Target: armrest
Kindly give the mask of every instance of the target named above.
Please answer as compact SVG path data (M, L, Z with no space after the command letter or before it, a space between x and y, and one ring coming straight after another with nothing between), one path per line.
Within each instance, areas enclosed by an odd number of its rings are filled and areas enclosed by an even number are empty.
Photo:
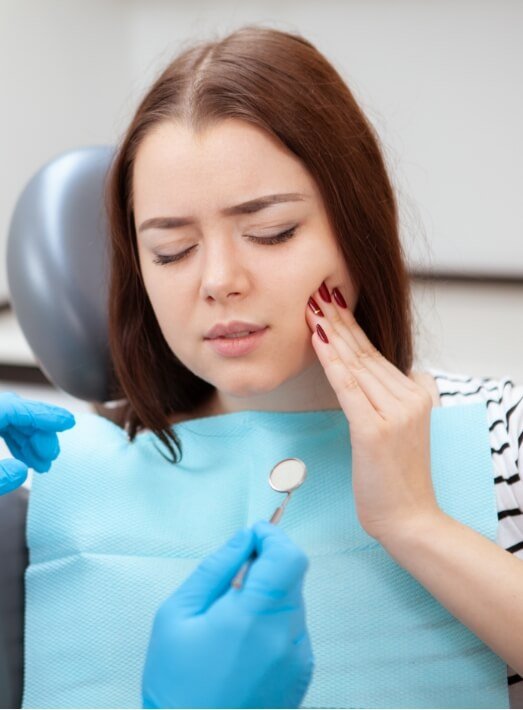
M22 488L0 497L0 708L20 708L22 700L24 648L23 644L24 622L24 582L25 570L28 564L28 552L26 544L26 518L29 493L27 489Z

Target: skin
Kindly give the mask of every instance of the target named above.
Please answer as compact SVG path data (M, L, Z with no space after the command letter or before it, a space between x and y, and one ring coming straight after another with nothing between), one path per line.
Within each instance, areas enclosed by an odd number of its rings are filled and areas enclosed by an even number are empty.
M254 125L228 118L196 135L191 128L172 122L159 123L143 140L137 152L133 176L134 213L140 263L146 289L164 337L174 353L186 367L217 388L214 397L190 417L228 413L241 410L301 411L313 409L340 409L339 402L314 351L306 311L309 298L325 281L329 288L339 287L351 311L356 307L357 295L333 233L317 186L301 162L272 136ZM216 353L202 337L215 323L241 320L270 327L256 350L240 358L226 358ZM252 214L222 216L221 209L265 195L291 192L304 194L306 199L273 205ZM195 224L180 227L139 229L147 219L174 216L192 216ZM291 240L273 245L250 242L245 235L267 238L298 224ZM153 262L157 255L174 255L195 246L181 261L162 265Z
M136 225L156 216L195 215L196 226L168 232L146 231L139 236L140 260L148 294L167 342L182 362L217 388L213 403L201 416L247 409L286 411L331 408L342 409L350 426L352 453L352 487L360 525L443 605L516 671L523 675L523 568L518 558L440 510L432 487L430 459L430 410L439 404L437 388L429 373L402 373L376 351L352 315L357 298L316 189L300 162L261 130L237 121L227 121L198 136L180 126L164 123L146 137L138 152L134 178ZM201 338L215 322L240 319L271 326L260 346L247 357L227 359L215 354ZM220 209L258 196L277 192L304 191L309 200L270 208L254 215L223 219ZM257 245L242 239L243 234L277 233L297 222L301 224L294 239L279 245ZM186 260L164 267L152 263L154 252L173 253L197 244ZM349 307L344 309L333 301L323 301L318 289L323 282L330 293L337 286ZM311 295L323 311L313 315L307 304ZM329 342L325 344L316 333L316 324L322 325Z

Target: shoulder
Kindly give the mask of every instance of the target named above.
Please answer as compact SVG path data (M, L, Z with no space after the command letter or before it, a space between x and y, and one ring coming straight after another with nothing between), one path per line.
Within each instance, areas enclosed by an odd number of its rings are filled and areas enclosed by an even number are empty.
M85 479L87 472L89 480L94 480L99 472L108 467L113 468L115 463L123 458L122 454L130 445L125 431L113 423L101 416L89 413L75 414L75 424L71 429L57 433L60 450L48 473L33 476L31 486L31 496L41 489L51 492L52 489L62 486L76 485L76 481Z
M140 434L131 442L126 431L115 423L104 417L93 413L81 413L75 416L76 424L69 430L58 433L58 438L60 449L59 455L52 464L51 471L60 471L62 476L70 476L83 475L88 470L91 477L98 471L113 472L134 465L134 462L145 458L150 459L154 448L154 435L150 433Z
M505 409L509 408L519 399L523 398L523 385L517 385L507 375L500 378L473 376L445 371L431 368L428 372L432 375L437 386L442 406L462 405L474 402L484 402L488 405L494 405Z
M81 413L75 416L76 424L70 429L58 434L61 452L65 453L80 450L83 454L94 453L112 446L121 447L129 444L126 432L120 427L106 418L93 413Z
M91 468L95 466L124 468L137 462L165 461L159 449L160 445L156 436L152 431L147 430L138 433L135 438L131 441L126 430L107 418L96 413L83 413L75 415L76 423L71 429L58 434L60 453L52 467L54 468L59 465L64 467L75 461L82 460L83 465Z
M519 454L523 441L523 385L514 383L510 377L504 376L499 378L470 376L430 368L429 372L433 376L438 388L442 406L454 406L482 402L486 403L492 452L494 457L503 455L507 470L517 470L519 466Z

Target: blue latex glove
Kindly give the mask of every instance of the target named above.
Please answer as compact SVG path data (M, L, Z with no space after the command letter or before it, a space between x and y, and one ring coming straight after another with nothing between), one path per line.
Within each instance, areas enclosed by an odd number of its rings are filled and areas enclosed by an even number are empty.
M216 552L205 559L186 581L162 604L155 617L143 674L143 704L145 708L298 708L311 680L314 661L306 624L302 587L309 559L276 525L261 520L250 529L244 529ZM254 549L258 554L239 589L230 586L232 579Z
M49 470L51 463L58 455L60 450L56 432L71 428L75 423L74 416L63 408L22 398L11 392L0 393L0 433L15 458L0 460L0 495L8 493L22 485L27 478L28 468L32 468L37 472L41 473Z

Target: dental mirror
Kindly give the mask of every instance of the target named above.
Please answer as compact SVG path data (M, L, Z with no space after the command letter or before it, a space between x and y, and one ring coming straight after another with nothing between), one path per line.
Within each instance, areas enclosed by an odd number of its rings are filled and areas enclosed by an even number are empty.
M272 488L279 492L290 492L296 489L304 482L306 475L306 466L302 460L295 458L289 458L281 461L273 467L269 475L269 483Z
M295 458L289 458L281 461L274 466L269 475L269 485L276 491L288 494L282 504L276 510L270 520L271 523L276 523L280 520L292 492L301 486L305 479L306 475L306 465L302 460Z
M292 492L301 486L305 479L307 470L304 462L297 458L289 458L281 461L273 467L269 475L269 484L275 491L287 494L283 502L274 512L269 521L274 524L278 523L282 516ZM240 569L232 582L232 586L238 589L241 587L245 575L257 555L255 550Z

